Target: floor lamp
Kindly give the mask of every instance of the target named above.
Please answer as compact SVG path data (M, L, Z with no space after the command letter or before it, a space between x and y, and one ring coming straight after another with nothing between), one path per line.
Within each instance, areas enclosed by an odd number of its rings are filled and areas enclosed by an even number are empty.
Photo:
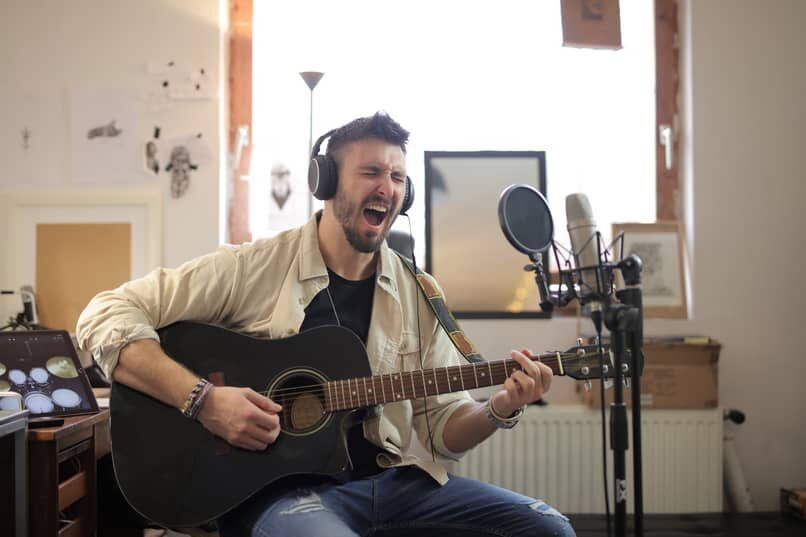
M305 72L300 72L300 75L310 90L309 124L309 130L308 159L310 159L313 143L312 135L313 129L313 93L314 89L325 74L321 72L307 71ZM313 195L309 192L308 199L308 218L313 214Z

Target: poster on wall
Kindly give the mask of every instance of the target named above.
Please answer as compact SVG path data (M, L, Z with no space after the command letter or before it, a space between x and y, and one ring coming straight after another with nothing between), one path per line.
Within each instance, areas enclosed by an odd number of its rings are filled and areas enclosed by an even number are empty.
M307 181L307 160L300 150L294 159L276 150L265 154L253 150L253 158L250 170L250 227L255 238L273 236L282 231L302 225L308 220L309 193ZM288 153L294 154L290 149Z
M65 155L63 150L65 117L62 101L62 93L58 90L28 90L5 88L0 88L0 136L0 160L3 164L0 168L0 184L27 185L43 183L56 183L65 181L63 173Z
M69 101L70 113L70 127L69 131L72 168L72 181L79 183L123 183L141 180L143 175L137 172L137 159L141 152L142 144L139 105L140 101L135 94L117 89L72 89L70 93Z
M193 178L213 161L213 155L208 143L202 133L169 139L163 141L155 139L146 142L144 151L142 153L144 167L149 173L169 182L171 198L180 198L184 196L191 186Z

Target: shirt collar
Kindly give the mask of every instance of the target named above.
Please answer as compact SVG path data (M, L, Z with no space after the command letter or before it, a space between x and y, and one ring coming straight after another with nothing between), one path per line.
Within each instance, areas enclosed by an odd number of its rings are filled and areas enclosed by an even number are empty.
M299 274L300 281L323 277L327 277L327 267L320 251L318 239L318 220L321 215L321 210L315 213L302 229L302 244ZM384 240L381 246L376 268L377 280L395 296L398 292L395 277L395 255Z

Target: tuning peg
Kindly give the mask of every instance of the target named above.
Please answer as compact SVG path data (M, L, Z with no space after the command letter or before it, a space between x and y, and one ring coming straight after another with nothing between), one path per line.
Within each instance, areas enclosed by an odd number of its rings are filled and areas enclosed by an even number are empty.
M581 347L578 347L576 353L579 356L584 356L586 353L585 349Z
M577 346L582 346L583 344L583 339L581 338L577 338L576 341Z
M614 382L610 379L606 379L608 380L605 380L604 385L605 390L607 390L613 387Z
M623 383L624 387L629 388L630 388L630 380L628 377L624 377L626 378L623 378Z
M629 365L626 363L622 363L621 366L621 370L624 374L628 373L629 369Z
M583 376L588 377L590 373L590 368L587 366L582 366L581 370L580 370Z
M606 364L603 365L603 370L604 374L607 374L609 371L609 366Z
M584 388L586 392L590 392L592 388L592 384L590 380L586 380L584 383Z

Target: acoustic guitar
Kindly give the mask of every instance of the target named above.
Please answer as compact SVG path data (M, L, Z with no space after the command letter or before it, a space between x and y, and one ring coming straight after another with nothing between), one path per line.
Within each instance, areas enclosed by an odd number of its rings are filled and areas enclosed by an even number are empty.
M193 322L179 322L159 330L162 347L168 355L198 374L218 384L252 388L282 405L280 434L276 442L261 452L236 448L208 431L199 423L183 416L176 408L117 382L112 384L110 401L112 450L115 473L125 498L144 517L167 527L193 527L219 517L278 479L299 474L335 475L350 467L345 436L360 410L376 405L501 384L519 365L511 359L421 370L372 375L364 345L351 330L335 326L324 326L284 339L268 340L253 338L219 327ZM564 352L552 352L532 357L551 367L555 375L567 375L579 380L599 377L601 369L597 346L576 346Z

